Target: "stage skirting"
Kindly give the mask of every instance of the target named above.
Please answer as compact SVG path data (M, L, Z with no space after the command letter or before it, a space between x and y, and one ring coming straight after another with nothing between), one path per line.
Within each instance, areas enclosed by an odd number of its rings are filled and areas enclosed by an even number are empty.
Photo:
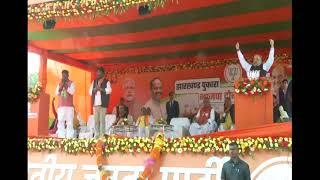
M222 136L226 135L231 139L238 139L238 143L242 146L248 146L246 153L241 153L241 158L249 164L252 179L261 179L283 180L292 179L291 175L292 171L291 138L291 123L286 123L282 124L275 124L254 129L241 130L212 134L211 137L206 136L194 138L190 137L184 139L191 151L179 149L182 139L176 139L180 144L169 143L172 148L177 145L177 151L169 152L163 151L159 162L154 168L151 179L154 180L161 180L171 179L176 180L181 179L209 179L220 179L221 170L223 163L229 160L225 145L230 141ZM52 180L57 179L66 179L87 180L100 179L96 163L96 157L94 153L89 151L84 152L72 153L70 149L71 140L67 141L59 139L52 139L48 140L51 144L41 145L34 145L44 138L29 138L28 141L28 179ZM131 152L126 150L113 151L107 158L104 168L110 172L112 179L121 179L136 180L138 176L144 169L144 162L150 155L146 152ZM218 146L215 152L203 152L202 150L206 148L211 146L203 143L212 141L206 141L206 138L213 139L217 142ZM121 148L127 146L125 142L132 143L136 141L125 138L119 143ZM81 142L86 141L86 143L93 144L95 140L82 140ZM50 152L47 150L54 146L57 147ZM215 149L215 145L208 149ZM194 140L192 144L188 140ZM271 131L272 128L277 131ZM167 141L173 142L172 139ZM261 134L264 130L265 134ZM252 139L248 138L252 135ZM62 141L61 145L57 145ZM194 143L199 142L200 144Z
M40 177L42 172L45 180L54 180L54 177L61 175L65 171L62 179L87 180L99 179L99 175L97 169L95 156L91 157L90 155L69 155L65 153L58 152L50 153L43 153L29 152L28 163L28 179L35 179ZM156 180L175 179L194 179L220 179L222 164L228 160L228 156L219 156L209 155L191 154L166 154L161 158L162 162L160 166L154 170L152 179ZM291 179L291 172L292 166L291 157L291 153L287 152L258 152L253 156L244 156L243 158L249 165L252 179L287 180ZM143 171L143 162L149 156L146 154L140 154L136 155L122 154L118 153L108 157L108 165L104 167L113 174L113 179L121 179L136 180L139 173Z
M244 138L249 137L253 138L260 137L292 137L292 125L291 121L286 123L276 123L268 124L260 126L253 128L235 130L231 130L227 131L213 133L208 135L204 135L194 136L192 136L196 138L203 137L208 137L206 136L213 137L218 137L237 138Z

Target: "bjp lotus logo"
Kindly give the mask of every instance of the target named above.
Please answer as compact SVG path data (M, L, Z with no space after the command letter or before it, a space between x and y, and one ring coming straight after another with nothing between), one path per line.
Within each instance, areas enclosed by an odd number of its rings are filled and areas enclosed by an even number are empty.
M226 65L224 72L224 76L226 81L230 83L234 83L237 80L242 76L242 70L240 65L238 64L229 64L231 65Z

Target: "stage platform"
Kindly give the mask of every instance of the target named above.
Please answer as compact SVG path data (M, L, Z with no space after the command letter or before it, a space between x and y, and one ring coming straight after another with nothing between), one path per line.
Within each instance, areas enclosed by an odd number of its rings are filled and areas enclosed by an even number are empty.
M291 137L292 133L292 128L291 123L283 123L281 124L271 124L249 129L237 130L215 133L208 135L170 139L166 139L166 144L162 149L160 161L155 167L152 176L152 180L179 179L220 179L220 175L222 166L229 158L227 152L226 145L233 139L237 139L242 149L241 158L249 164L252 179L265 179L282 180L291 179L292 163L291 147L292 143ZM41 177L51 180L58 176L64 179L99 179L99 172L96 165L95 146L96 140L92 139L63 139L44 137L29 137L28 142L28 179L35 179ZM136 179L144 168L144 162L149 156L149 152L153 144L153 139L149 138L131 138L109 137L106 142L106 150L109 155L105 164L104 169L110 172L112 179Z

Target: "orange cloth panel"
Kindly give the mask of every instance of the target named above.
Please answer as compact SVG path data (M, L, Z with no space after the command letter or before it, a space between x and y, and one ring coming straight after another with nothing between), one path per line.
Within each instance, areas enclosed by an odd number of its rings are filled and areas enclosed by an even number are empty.
M37 118L32 118L28 119L28 136L47 136L48 134L48 123L49 103L49 95L44 93L42 93L38 101L32 104L31 105L31 112L33 112L37 113Z

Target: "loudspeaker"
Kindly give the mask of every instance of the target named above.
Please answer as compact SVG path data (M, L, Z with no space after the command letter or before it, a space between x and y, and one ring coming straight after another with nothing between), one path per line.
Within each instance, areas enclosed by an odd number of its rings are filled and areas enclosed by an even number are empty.
M50 20L46 20L43 24L43 29L47 29L46 30L50 29L54 29L56 22L56 21L52 19Z
M143 16L144 15L152 13L151 12L151 11L148 5L142 5L144 6L139 6L139 15Z

